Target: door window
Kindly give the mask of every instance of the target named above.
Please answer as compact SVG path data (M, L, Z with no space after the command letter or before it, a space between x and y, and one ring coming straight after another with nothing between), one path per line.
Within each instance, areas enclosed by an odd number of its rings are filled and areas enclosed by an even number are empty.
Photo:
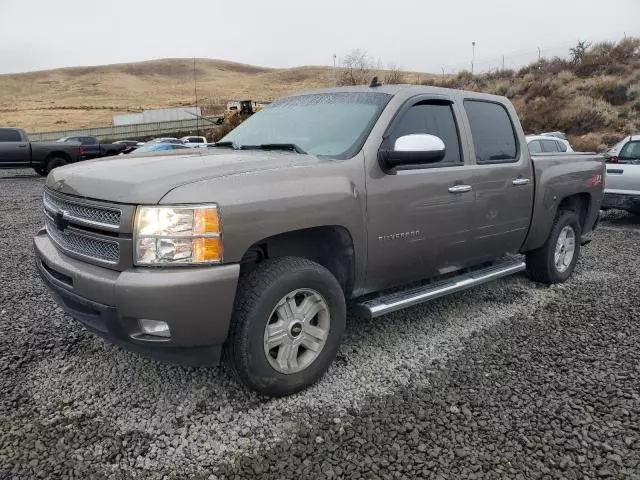
M635 163L640 160L640 141L631 141L626 144L622 149L619 155L619 161L622 163L627 162L631 162Z
M421 165L421 168L457 164L462 164L458 131L452 108L450 103L421 102L412 106L404 113L395 126L388 140L391 148L399 137L412 134L430 134L438 137L445 143L445 156L440 162Z
M542 148L543 152L548 153L555 153L559 152L558 146L556 141L552 140L541 140Z
M542 148L541 144L539 140L533 140L528 143L528 147L529 149L532 154L542 153Z
M10 129L0 129L0 142L21 142L22 140L20 133L16 130Z
M475 100L465 100L464 104L471 130L477 163L495 163L516 162L518 154L518 144L512 122L506 109L499 103Z

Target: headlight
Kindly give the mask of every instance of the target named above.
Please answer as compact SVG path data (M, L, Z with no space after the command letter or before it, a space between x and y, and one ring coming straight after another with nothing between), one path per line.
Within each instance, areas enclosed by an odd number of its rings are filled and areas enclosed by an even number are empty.
M202 206L162 206L154 207L142 206L137 208L135 219L134 238L134 265L206 264L222 262L222 246L220 221L216 205L204 205Z

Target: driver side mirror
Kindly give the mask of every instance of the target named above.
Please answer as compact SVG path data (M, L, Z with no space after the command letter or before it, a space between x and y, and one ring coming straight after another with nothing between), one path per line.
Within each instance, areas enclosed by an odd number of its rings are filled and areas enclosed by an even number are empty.
M379 152L379 160L383 169L390 170L404 166L425 164L439 162L445 157L446 149L444 142L439 137L428 134L411 134L397 138L392 149L382 147Z

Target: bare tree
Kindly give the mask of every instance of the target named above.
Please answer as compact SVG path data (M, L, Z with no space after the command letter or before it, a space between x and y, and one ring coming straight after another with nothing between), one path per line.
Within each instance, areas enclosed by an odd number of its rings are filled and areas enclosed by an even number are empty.
M590 48L591 44L586 41L579 41L577 45L570 49L570 55L572 63L577 64L581 64L582 60L586 54L588 49Z
M374 75L375 69L375 64L371 56L364 50L355 49L345 55L342 61L343 72L338 82L341 85L356 85L368 83Z
M383 83L388 84L401 84L405 82L404 75L403 71L402 71L401 67L394 63L390 63L387 67L383 81Z

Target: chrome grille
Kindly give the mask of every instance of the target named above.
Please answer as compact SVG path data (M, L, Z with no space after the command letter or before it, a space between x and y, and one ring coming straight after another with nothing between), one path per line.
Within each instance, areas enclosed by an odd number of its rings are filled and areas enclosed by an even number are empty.
M66 218L72 221L74 220L79 223L100 228L105 228L112 231L118 229L120 225L121 213L119 210L100 207L89 205L55 196L45 191L44 196L44 205L47 210L54 214L59 213L64 213Z
M118 264L120 257L120 247L117 241L95 238L78 232L74 229L67 229L61 232L55 223L46 215L46 225L47 233L56 244L62 249L74 254L112 264Z

